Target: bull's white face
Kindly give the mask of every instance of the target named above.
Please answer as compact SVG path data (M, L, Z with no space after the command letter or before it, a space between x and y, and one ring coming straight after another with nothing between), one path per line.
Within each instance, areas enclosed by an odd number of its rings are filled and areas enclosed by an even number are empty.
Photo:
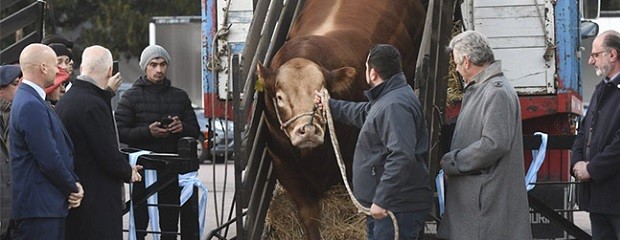
M323 144L324 140L325 127L323 115L315 108L315 91L320 91L324 86L325 79L318 65L311 61L299 58L295 58L280 67L276 75L274 92L275 92L274 102L278 115L282 122L282 130L286 132L290 139L292 145L301 148L313 148Z

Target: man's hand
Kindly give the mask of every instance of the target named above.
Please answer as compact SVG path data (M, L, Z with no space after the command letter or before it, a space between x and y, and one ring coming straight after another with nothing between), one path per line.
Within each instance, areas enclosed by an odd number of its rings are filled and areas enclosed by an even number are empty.
M114 92L116 92L120 86L122 82L122 79L120 73L116 73L116 74L108 79L106 87Z
M132 166L132 176L130 182L131 183L138 182L142 181L142 177L139 173L138 171L143 169L143 166L141 165L134 165L136 166Z
M589 162L583 161L579 161L574 165L573 170L574 175L578 180L583 181L587 181L591 179L591 177L587 169L587 166Z
M174 116L173 118L172 116L173 122L167 126L169 127L167 128L170 133L179 133L183 131L183 125L179 117L178 116Z
M157 121L149 125L149 129L152 136L156 138L162 138L166 137L170 135L168 128L161 128L159 127L160 123L161 122Z
M387 211L387 210L373 203L371 206L370 210L371 216L375 219L379 220L384 218L388 216Z
M81 204L81 200L83 199L84 195L84 191L82 185L78 182L76 182L76 185L78 189L78 191L76 194L75 192L71 193L68 199L69 205L69 209L79 207Z

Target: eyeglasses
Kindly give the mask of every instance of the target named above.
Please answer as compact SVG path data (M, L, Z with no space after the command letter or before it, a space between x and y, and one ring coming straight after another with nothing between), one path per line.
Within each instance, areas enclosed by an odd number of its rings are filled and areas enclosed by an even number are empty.
M600 54L608 52L610 50L603 50L605 51L594 52L589 55L593 58L598 58Z

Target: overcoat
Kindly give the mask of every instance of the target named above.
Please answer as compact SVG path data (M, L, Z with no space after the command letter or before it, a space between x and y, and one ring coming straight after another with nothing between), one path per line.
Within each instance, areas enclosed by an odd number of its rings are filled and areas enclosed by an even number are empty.
M446 210L438 232L439 237L450 239L469 240L490 239L517 240L532 239L529 215L529 210L524 178L522 131L519 101L513 86L503 74L500 61L495 61L474 77L464 91L462 106L456 125L450 151L442 157L442 167L447 177L445 184Z
M85 193L80 207L69 210L69 214L66 222L66 233L67 239L74 239L107 240L122 239L122 200L121 193L123 182L130 182L132 170L124 154L119 151L114 122L110 103L111 93L100 88L90 82L84 81L85 76L80 76L74 83L72 87L57 104L56 110L74 143L75 148L75 172L81 180Z
M572 149L571 164L571 175L575 163L579 161L589 161L587 169L591 177L591 181L585 181L578 185L578 204L581 209L596 213L620 215L620 172L620 103L620 74L607 82L601 81L596 87L592 96L588 112L582 121Z

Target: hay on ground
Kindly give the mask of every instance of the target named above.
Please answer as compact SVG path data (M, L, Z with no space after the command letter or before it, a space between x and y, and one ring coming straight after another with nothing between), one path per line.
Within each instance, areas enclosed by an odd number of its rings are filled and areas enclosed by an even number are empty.
M350 200L346 188L342 185L336 185L326 192L324 197L320 200L319 204L321 208L321 224L320 231L322 239L331 240L346 240L365 239L366 233L366 218L364 214L358 213L356 208ZM299 219L299 212L297 207L290 194L278 185L267 214L265 225L267 229L267 239L278 240L301 240L306 239L302 225Z

